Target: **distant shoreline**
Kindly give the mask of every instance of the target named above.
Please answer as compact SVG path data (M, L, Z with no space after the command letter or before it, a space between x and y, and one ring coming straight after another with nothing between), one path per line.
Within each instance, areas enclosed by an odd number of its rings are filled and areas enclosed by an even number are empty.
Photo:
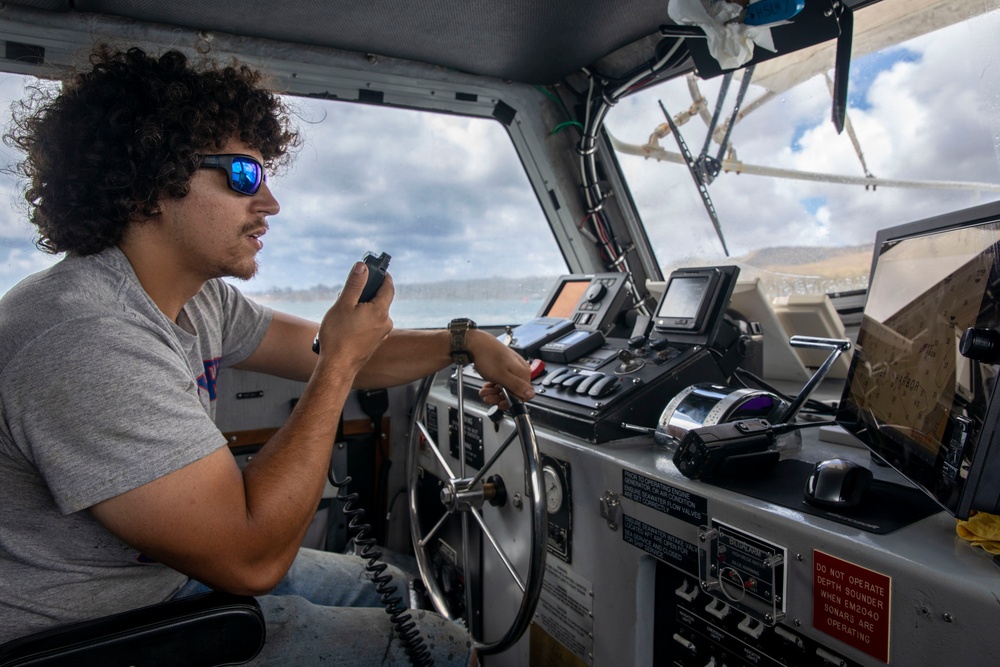
M834 293L867 288L868 278L873 249L872 244L846 247L775 247L754 251L742 257L731 258L727 261L701 262L683 260L663 269L665 278L674 269L690 266L719 265L739 265L743 279L758 278L765 293L773 297L807 293ZM511 278L502 277L410 283L396 283L397 300L414 301L452 300L461 302L503 299L517 299L541 303L555 285L558 275ZM287 303L323 301L333 303L343 286L317 285L309 288L282 288L245 292L249 296L263 303L278 301Z

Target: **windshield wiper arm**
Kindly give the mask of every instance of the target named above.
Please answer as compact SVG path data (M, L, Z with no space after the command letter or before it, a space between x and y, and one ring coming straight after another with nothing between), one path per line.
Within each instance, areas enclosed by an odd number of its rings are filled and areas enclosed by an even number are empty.
M661 101L658 102L665 117L696 186L723 248L726 257L730 257L716 210L708 192L704 162L700 165L696 162L672 118Z

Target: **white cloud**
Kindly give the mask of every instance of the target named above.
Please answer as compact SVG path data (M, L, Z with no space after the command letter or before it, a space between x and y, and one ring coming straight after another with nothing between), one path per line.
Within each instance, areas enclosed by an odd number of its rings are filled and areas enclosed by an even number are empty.
M295 100L302 130L307 133L305 146L288 172L271 178L272 188L282 205L282 212L272 220L257 282L263 287L280 286L291 278L304 284L339 284L350 265L366 250L382 250L394 255L390 270L397 282L529 273L563 273L565 268L522 167L501 124L487 120L311 100ZM500 255L501 263L483 262L483 258ZM528 257L545 257L543 262L532 262Z

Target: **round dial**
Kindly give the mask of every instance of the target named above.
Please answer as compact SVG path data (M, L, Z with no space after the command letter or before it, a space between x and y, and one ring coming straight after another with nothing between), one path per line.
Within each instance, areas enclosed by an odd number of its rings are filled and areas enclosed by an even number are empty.
M547 509L550 514L559 511L563 504L564 496L564 490L560 475L551 465L545 465L542 469Z

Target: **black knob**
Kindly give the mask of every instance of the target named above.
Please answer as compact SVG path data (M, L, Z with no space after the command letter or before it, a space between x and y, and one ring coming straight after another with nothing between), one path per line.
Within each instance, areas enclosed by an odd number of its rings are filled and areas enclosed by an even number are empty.
M504 414L498 405L492 405L487 412L487 415L493 424L498 424L504 420Z
M584 297L586 301L591 303L599 301L607 292L607 288L601 283L592 283L585 293Z
M997 363L1000 358L1000 334L996 330L983 328L968 328L963 334L959 343L959 350L962 355L970 359L987 363Z
M484 495L490 504L494 506L501 507L506 504L507 496L505 486L502 479L499 475L494 475L489 477L484 485Z
M650 341L650 347L655 351L661 351L668 347L670 341L666 338L655 338Z
M637 335L632 337L628 340L628 344L630 348L637 349L642 348L646 344L647 338L645 335Z

